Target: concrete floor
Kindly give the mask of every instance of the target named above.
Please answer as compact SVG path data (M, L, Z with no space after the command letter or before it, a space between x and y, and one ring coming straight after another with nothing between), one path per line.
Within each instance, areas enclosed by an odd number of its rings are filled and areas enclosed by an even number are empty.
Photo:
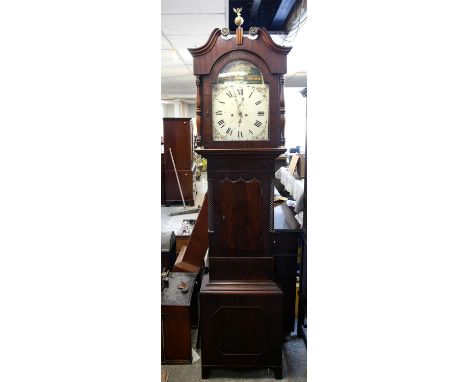
M178 205L174 205L170 207L167 207L163 205L161 207L161 231L174 231L176 234L182 223L186 219L196 219L199 213L194 213L179 215L171 216L170 214L174 212L181 212L185 211L182 202ZM201 207L203 199L208 187L207 178L207 173L203 172L199 181L194 182L194 206L186 206L187 211L193 210L198 207Z
M283 381L290 381L305 382L307 379L307 371L306 348L302 339L298 338L294 332L283 345ZM212 369L209 375L209 381L217 382L221 381L226 382L234 381L265 382L275 380L273 371L268 369L259 369L247 371L240 371L225 369ZM161 365L161 371L166 370L169 374L168 382L195 382L202 381L201 376L201 360L199 359L193 363L188 365ZM192 352L195 351L199 357L201 355L200 349L195 349L196 341L196 330L192 330Z
M307 373L306 348L302 339L298 338L295 333L293 333L283 344L283 381L290 381L305 382ZM224 369L214 369L210 371L209 378L210 381L239 381L262 382L275 380L273 371L268 369L261 369L246 371L240 371ZM161 371L166 370L169 374L168 382L192 382L201 381L201 360L199 359L189 365L161 365ZM198 213L170 216L172 212L184 211L183 205L178 206L176 205L169 207L161 206L161 230L177 232L184 219L197 219ZM207 173L203 172L200 181L195 181L195 207L187 206L187 210L191 210L201 205L205 194L207 190ZM200 349L196 349L196 330L192 330L192 350L201 358Z

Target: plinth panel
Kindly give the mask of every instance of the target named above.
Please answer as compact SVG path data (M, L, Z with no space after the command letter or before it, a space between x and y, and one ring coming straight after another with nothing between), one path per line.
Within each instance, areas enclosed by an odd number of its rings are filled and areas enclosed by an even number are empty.
M202 355L202 367L254 367L277 368L281 367L282 358L282 344L283 294L274 282L252 283L208 283L204 281L200 294L200 320Z

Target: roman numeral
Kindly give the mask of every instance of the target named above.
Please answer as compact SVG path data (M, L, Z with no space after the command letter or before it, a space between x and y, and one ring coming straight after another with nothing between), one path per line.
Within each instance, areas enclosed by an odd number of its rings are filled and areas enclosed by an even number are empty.
M226 94L230 97L234 96L233 95L230 91L227 91Z
M253 134L253 133L250 129L249 131L252 136Z
M250 98L253 93L253 91L252 91L249 96L248 98Z
M264 111L259 111L258 114L258 116L264 116Z
M219 122L218 120L218 125L223 125L225 123L224 120L220 120Z
M216 113L214 114L218 115L222 115L222 111L216 111Z
M242 88L238 88L237 90L239 95L243 95L243 89Z
M238 138L242 138L243 136L242 132L240 131L238 131Z
M259 127L263 124L261 122L257 120L254 124L256 127Z
M231 128L228 128L226 132L227 134L232 135L233 131Z
M225 102L218 100L219 103L225 104Z
M256 102L255 105L259 105L262 101L260 100Z

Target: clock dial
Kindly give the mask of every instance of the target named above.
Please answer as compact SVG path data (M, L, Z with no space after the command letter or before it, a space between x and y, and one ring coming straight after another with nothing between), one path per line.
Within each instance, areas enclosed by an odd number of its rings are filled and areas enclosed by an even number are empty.
M240 60L229 63L220 73L218 83L212 86L212 128L214 141L255 141L268 140L269 96L269 86L263 83L263 78L260 71L249 62Z
M239 84L229 85L223 84L213 86L212 118L213 124L213 138L220 141L227 140L241 141L248 140L268 140L268 85L257 85Z

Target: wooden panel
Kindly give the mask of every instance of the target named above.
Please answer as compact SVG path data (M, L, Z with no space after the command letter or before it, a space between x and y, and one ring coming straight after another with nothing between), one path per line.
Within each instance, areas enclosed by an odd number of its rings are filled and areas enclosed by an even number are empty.
M162 364L183 363L192 363L191 344L190 321L189 307L185 307L185 314L181 315L167 314L162 313L162 344L163 348L162 359Z
M176 176L174 171L166 171L166 201L180 201L182 200ZM193 201L193 179L191 171L177 171L184 198L187 201Z
M220 241L222 250L226 256L242 256L256 254L260 254L262 247L261 239L262 233L262 201L261 184L259 180L245 181L241 178L235 182L225 178L219 187Z
M273 257L210 257L209 263L210 275L211 280L269 280L273 279Z

